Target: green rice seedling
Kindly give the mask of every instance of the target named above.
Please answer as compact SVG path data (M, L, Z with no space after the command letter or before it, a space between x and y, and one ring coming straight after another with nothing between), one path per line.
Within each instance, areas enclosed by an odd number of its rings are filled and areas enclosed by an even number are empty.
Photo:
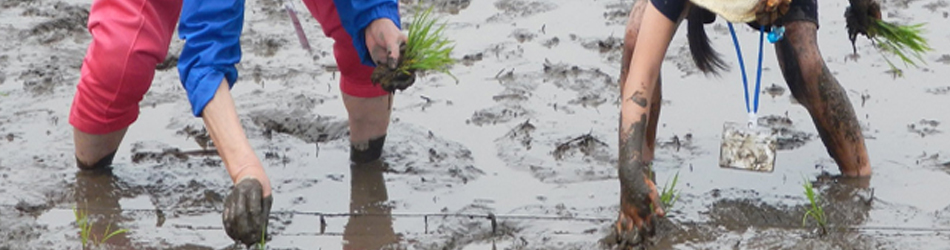
M104 233L104 237L96 242L96 246L98 246L105 242L109 239L120 234L126 233L129 231L126 229L121 229L114 231L110 232L111 228L111 222L106 228Z
M666 186L662 190L660 197L661 202L665 209L670 209L675 204L679 197L679 190L675 189L678 181L678 171L674 176L671 182Z
M260 250L265 250L266 248L266 225L265 225L263 226L262 227L263 230L262 230L260 242L256 244L257 249Z
M881 51L896 55L906 65L918 66L915 60L924 63L923 53L932 50L925 38L920 35L923 31L924 24L906 25L900 25L876 19L868 29L868 36ZM894 71L901 72L885 55L885 60Z
M804 184L803 185L805 195L810 202L810 206L806 212L802 219L802 227L806 226L808 218L811 217L815 222L819 226L820 234L824 235L827 231L826 226L826 217L824 212L822 208L818 203L820 202L820 197L816 194L812 185L810 181L803 177Z
M120 234L129 232L127 229L121 229L114 231L111 230L111 223L107 226L101 239L94 234L92 232L93 223L89 218L87 213L83 210L73 207L74 214L76 219L76 223L80 230L80 237L83 248L85 249L93 245L98 247L109 239Z
M454 75L449 72L449 68L456 62L450 56L454 48L451 41L446 38L444 34L446 23L442 22L437 18L432 15L433 6L420 13L416 14L407 27L408 33L405 51L403 55L403 62L399 65L398 69L405 73L412 71L435 71L447 74L457 81Z
M80 210L73 206L73 209L77 225L80 229L80 237L82 245L84 249L88 247L90 234L92 225L90 222L88 217L85 211Z

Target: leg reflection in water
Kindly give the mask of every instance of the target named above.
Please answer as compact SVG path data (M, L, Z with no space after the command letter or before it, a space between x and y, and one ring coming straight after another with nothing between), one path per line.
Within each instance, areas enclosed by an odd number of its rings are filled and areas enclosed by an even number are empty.
M113 175L111 167L77 171L75 191L76 204L75 208L77 212L84 213L87 221L92 225L89 232L87 246L94 246L101 241L102 245L109 246L108 249L132 249L131 241L125 233L119 233L104 241L104 237L111 233L122 229L121 222L123 222L119 201L122 196L120 182L117 177ZM77 227L77 236L80 231Z
M393 220L391 214L392 207L387 203L388 199L383 173L387 166L380 159L364 163L351 165L351 191L349 212L353 214L349 219L344 229L343 243L344 249L390 249L395 247L398 240L392 228Z

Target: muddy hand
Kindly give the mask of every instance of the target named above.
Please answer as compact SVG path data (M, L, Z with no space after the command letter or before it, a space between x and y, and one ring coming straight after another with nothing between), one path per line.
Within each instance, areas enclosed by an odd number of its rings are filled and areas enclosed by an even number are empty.
M875 20L881 20L881 12L879 3L874 0L849 0L850 4L845 13L846 21L846 26L848 30L850 40L854 43L858 34L868 35L868 30Z
M223 221L226 232L229 237L248 246L260 242L262 237L265 232L271 207L273 201L272 196L263 197L263 187L257 179L251 178L244 178L237 183L232 189L225 201L225 206L223 214Z
M654 183L646 173L639 174L640 171L621 171L621 204L619 216L616 227L618 235L628 241L633 239L626 234L631 233L642 239L653 234L653 230L655 218L664 216L664 214L656 187Z
M372 82L376 84L380 84L383 89L390 92L397 90L403 90L410 86L414 83L415 77L414 71L401 71L397 69L402 61L401 55L405 52L405 44L408 37L401 32L392 20L384 18L373 21L365 30L366 45L374 62L377 66L371 77Z

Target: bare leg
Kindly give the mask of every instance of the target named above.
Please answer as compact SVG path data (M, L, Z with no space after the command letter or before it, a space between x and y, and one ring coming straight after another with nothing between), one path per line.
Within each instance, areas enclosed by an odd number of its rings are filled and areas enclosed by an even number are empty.
M816 24L804 21L787 23L785 38L776 45L776 53L786 81L793 95L809 112L828 152L837 163L843 176L871 176L871 171L868 155L860 126L846 92L829 71L823 60L818 48L816 34L817 28Z
M343 93L343 101L348 113L350 130L351 152L351 161L358 163L362 163L375 160L380 157L383 144L384 143L391 115L392 95L386 95L378 97L368 98L362 98L349 95Z
M233 182L237 183L244 178L253 178L259 181L263 188L263 196L268 198L271 194L271 186L260 161L251 147L239 120L236 111L226 80L222 80L212 100L208 103L203 111L202 116L210 135L215 143L218 153L222 159Z

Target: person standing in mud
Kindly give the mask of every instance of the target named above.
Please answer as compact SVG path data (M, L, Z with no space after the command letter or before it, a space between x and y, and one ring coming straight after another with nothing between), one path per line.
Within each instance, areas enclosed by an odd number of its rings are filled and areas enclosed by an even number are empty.
M360 1L338 0L303 0L312 16L319 22L326 36L334 40L333 50L336 62L341 74L340 85L344 105L348 113L349 135L351 145L350 158L353 163L365 163L378 159L381 155L391 115L392 93L396 90L402 90L412 85L415 78L413 73L397 78L385 85L375 85L370 78L376 66L383 66L395 70L400 54L400 46L405 43L407 36L400 31L401 24L397 0L374 0Z
M621 73L621 113L619 134L620 156L618 169L621 188L621 209L617 225L618 232L622 236L632 232L642 236L652 234L652 217L664 215L652 177L650 167L653 160L657 126L661 103L660 67L667 49L678 25L684 18L689 17L689 39L691 50L698 67L709 74L723 65L709 45L702 24L715 21L715 15L684 0L639 0L633 6L626 26ZM817 42L818 15L816 0L792 0L786 13L773 22L760 25L780 25L786 27L785 38L776 43L776 54L787 84L793 95L809 112L829 153L836 162L842 175L848 177L864 177L872 175L864 139L852 106L843 88L831 74L821 57ZM859 16L854 20L868 20L873 17L880 18L879 8L869 8L871 0L851 0L850 14Z
M234 65L240 61L241 51L239 37L242 31L244 15L244 0L199 1L195 0L137 0L117 1L95 0L91 8L87 27L93 38L83 62L80 79L68 119L73 127L77 164L81 171L109 170L120 143L128 128L139 116L139 104L152 82L156 65L164 60L177 23L180 38L186 40L178 62L180 79L187 93L194 115L203 119L234 185L224 204L223 222L226 233L233 239L249 245L259 241L267 223L272 201L271 186L260 161L251 147L239 121L230 90L239 75Z

